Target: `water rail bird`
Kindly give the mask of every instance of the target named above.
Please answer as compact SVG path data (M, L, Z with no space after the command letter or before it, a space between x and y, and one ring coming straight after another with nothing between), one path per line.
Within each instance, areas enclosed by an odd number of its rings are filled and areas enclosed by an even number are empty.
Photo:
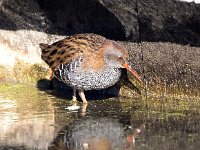
M73 92L72 99L76 100L76 90L84 103L87 103L84 92L85 90L89 90L96 89L94 90L103 89L109 87L115 84L120 78L122 72L122 68L125 68L133 74L137 79L141 81L140 76L128 65L127 61L128 53L122 45L115 41L107 39L105 37L95 34L90 33L86 34L79 34L72 36L67 37L50 45L43 43L39 44L42 52L41 57L49 66L52 70L54 76L59 80L63 82L69 86L73 88Z

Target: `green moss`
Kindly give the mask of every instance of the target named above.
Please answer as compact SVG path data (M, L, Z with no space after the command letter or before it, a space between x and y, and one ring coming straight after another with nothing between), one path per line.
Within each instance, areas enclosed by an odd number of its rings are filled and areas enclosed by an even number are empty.
M46 78L48 78L48 69L45 68L44 65L36 64L32 65L19 61L14 65L14 68L8 68L1 66L0 67L0 80L13 81L18 81L22 83L33 83L35 84L38 80Z

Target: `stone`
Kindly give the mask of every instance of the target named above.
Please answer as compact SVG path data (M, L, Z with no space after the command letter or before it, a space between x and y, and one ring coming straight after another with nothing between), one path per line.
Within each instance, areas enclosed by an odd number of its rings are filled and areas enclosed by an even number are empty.
M110 39L120 40L124 40L128 39L133 40L138 40L138 23L136 18L137 16L135 9L135 4L134 6L135 1L128 1L112 0L96 0L92 1L88 0L79 0L75 1L71 0L66 1L64 0L38 0L38 2L45 13L48 19L55 25L58 30L59 34L71 35L79 33L94 33L102 35Z
M200 37L199 39L200 34L199 30L200 24L200 6L199 4L183 2L171 0L159 1L161 0L145 0L143 1L138 1L138 13L139 29L140 37L141 41L158 42L168 42L180 44L184 45L199 46L200 46Z

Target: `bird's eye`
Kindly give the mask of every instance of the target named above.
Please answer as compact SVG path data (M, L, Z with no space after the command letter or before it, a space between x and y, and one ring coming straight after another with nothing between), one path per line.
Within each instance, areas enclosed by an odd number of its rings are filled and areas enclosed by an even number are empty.
M118 56L118 59L122 59L122 57L120 56Z

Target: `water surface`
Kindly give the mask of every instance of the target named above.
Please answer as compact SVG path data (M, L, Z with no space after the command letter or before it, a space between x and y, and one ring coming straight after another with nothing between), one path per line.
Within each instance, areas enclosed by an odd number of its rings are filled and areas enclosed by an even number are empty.
M33 86L22 85L22 84L1 83L0 88L0 149L57 149L84 150L88 149L93 150L130 150L134 149L143 150L149 149L156 150L172 150L174 149L179 150L198 149L200 146L200 113L199 115L200 106L198 97L176 96L171 96L161 97L150 96L138 98L113 98L98 100L90 100L86 106L79 102L73 104L70 100L66 98L66 94L59 93L49 90L42 91Z

